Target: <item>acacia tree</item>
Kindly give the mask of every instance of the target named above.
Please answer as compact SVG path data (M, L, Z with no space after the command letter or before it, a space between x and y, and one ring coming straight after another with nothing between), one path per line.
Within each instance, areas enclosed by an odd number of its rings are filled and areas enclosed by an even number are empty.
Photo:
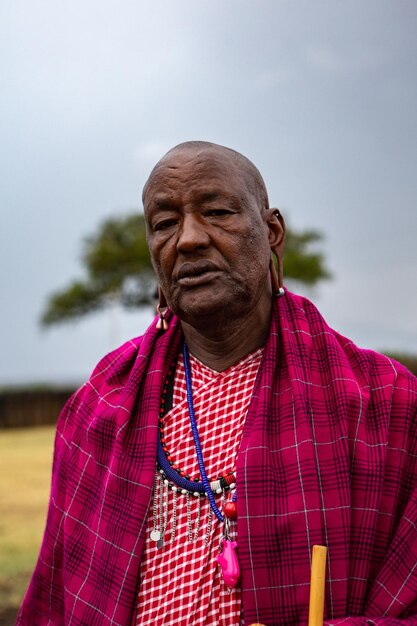
M40 322L46 326L77 319L117 302L126 307L138 307L153 304L155 296L156 280L151 263L146 241L146 230L144 216L139 214L131 214L126 216L108 219L101 224L96 234L88 237L83 241L82 261L85 271L84 279L74 281L64 288L50 295ZM314 247L323 238L319 232L312 230L297 232L291 229L287 229L284 264L286 279L292 279L311 286L331 276L325 266L323 254Z

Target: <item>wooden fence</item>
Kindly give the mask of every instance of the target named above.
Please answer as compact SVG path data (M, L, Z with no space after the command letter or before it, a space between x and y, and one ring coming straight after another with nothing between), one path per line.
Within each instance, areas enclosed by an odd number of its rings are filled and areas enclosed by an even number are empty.
M55 424L59 414L65 403L75 390L72 386L71 388L31 389L0 390L0 429L21 427L51 424Z

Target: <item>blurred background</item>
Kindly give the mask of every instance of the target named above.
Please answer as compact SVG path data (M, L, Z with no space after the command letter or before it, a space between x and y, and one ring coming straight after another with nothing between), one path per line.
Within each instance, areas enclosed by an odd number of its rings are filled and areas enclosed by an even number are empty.
M1 299L0 426L0 624L11 625L39 549L48 498L54 420L67 395L84 380L100 357L128 338L141 334L152 318L151 295L153 287L142 252L140 192L153 165L171 146L186 140L203 139L231 147L251 158L264 176L272 204L279 207L290 225L292 236L287 262L290 286L313 299L331 326L362 346L397 355L411 368L416 368L417 340L417 5L415 0L317 0L195 0L109 1L3 0L0 4L0 146L2 226L0 230ZM146 298L136 277L146 277ZM109 275L109 266L121 268L121 276ZM133 263L137 251L141 264Z

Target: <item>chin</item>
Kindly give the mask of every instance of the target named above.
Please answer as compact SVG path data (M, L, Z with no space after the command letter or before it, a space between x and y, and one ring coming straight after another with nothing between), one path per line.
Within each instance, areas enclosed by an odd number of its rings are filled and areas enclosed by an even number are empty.
M202 298L200 299L196 299L191 302L182 302L177 305L173 303L172 311L183 321L192 325L199 325L202 319L208 320L208 318L221 321L222 318L229 315L229 304L223 300L212 301Z
M225 286L220 284L215 286L212 285L208 288L201 288L186 291L178 290L171 294L171 309L176 316L183 321L193 326L209 323L221 323L223 319L226 320L234 317L239 318L247 313L247 311L254 307L259 298L254 296L252 292L244 286L237 284L229 285Z

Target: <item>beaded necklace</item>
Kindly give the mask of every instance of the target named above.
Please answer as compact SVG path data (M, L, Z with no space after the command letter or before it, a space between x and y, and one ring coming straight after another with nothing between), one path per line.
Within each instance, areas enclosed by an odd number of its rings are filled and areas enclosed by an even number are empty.
M170 487L175 495L176 501L178 491L187 496L187 516L189 524L189 541L196 541L198 534L199 522L198 518L194 535L191 530L189 499L190 493L197 497L200 511L200 497L205 496L209 499L210 513L205 542L208 546L211 524L211 516L213 512L223 525L223 531L220 543L220 553L217 558L222 570L223 578L226 585L231 588L235 587L240 577L240 570L236 554L237 542L230 539L230 520L235 520L237 516L237 492L235 491L231 501L223 503L224 516L215 502L214 493L219 494L236 487L234 472L225 472L214 481L208 479L204 463L199 435L195 416L192 392L192 380L188 349L184 340L183 347L183 356L188 408L192 433L202 480L197 479L191 480L190 476L183 471L176 465L165 444L163 425L163 418L165 411L165 401L168 388L168 382L175 366L175 361L171 367L164 385L160 411L159 428L159 436L157 444L157 453L158 467L166 490ZM163 537L167 524L167 516L161 512L167 508L167 490L164 500L162 493L162 482L160 488L160 525L157 529L157 517L156 508L154 504L154 529L151 534L151 538L156 541L158 547L163 547ZM154 502L157 498L157 482L156 480ZM174 529L171 536L171 542L176 538Z
M182 493L189 492L195 495L199 494L206 496L206 488L199 478L193 479L175 464L172 456L167 449L163 435L163 420L159 420L159 429L160 435L157 444L157 452L158 468L164 479L169 479L171 490L174 485L180 489ZM221 473L215 480L209 480L210 489L213 493L218 494L224 493L230 490L234 490L236 486L236 479L233 471Z
M221 566L224 581L227 586L232 588L237 585L240 575L240 569L236 553L237 541L231 541L229 537L229 518L221 513L217 506L208 480L203 458L194 409L192 390L192 380L188 349L184 339L183 348L183 354L187 393L187 399L191 426L198 462L203 484L212 510L220 522L224 523L223 530L223 536L220 545L221 551L217 558L217 560Z
M160 406L159 421L158 425L159 435L157 443L157 454L158 468L164 480L168 479L170 488L175 492L179 489L184 495L189 492L196 496L199 494L206 496L206 490L199 477L194 479L177 465L167 447L164 432L164 417L168 403L167 398L168 391L176 365L177 359L172 363L164 382ZM235 489L236 485L235 473L231 470L227 472L223 472L214 480L209 480L211 491L216 494L221 494Z

